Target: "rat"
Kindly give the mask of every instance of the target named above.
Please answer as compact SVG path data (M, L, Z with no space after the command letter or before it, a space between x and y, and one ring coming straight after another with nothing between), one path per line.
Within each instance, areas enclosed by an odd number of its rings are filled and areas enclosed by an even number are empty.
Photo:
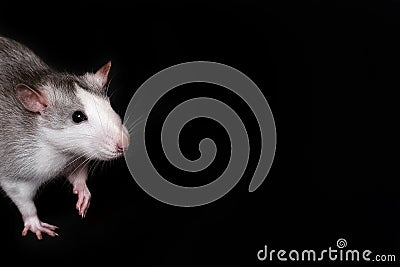
M78 195L76 206L80 216L85 217L90 203L91 194L86 184L88 176L88 163L93 160L108 161L122 156L129 144L129 134L120 117L112 108L106 90L111 64L111 60L95 72L90 72L80 75L57 71L47 65L28 47L12 39L0 36L0 187L16 206L21 214L24 225L21 235L26 236L28 232L33 232L40 241L45 233L50 236L57 236L56 230L58 227L41 221L38 216L34 198L39 188L44 184L58 177L66 177L72 185L73 193Z

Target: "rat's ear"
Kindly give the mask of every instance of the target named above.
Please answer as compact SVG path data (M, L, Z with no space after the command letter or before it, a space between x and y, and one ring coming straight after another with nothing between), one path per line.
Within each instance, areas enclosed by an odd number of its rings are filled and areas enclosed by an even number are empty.
M94 75L97 81L99 81L102 87L104 87L107 83L108 79L108 75L111 67L111 61L108 61L105 65L100 68Z
M24 84L18 84L16 87L17 96L20 101L25 108L31 112L40 113L42 114L47 106L47 100L43 92L36 90L35 90L28 86Z

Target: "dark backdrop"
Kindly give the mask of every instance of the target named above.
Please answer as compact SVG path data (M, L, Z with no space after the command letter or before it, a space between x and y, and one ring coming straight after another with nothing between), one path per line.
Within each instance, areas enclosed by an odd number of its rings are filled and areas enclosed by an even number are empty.
M218 4L213 2L133 4L125 4L121 1L91 2L54 1L47 4L5 1L0 6L0 34L13 38L29 46L55 69L78 73L96 69L111 59L113 63L111 74L112 104L122 116L131 96L143 82L158 71L178 63L200 60L220 62L238 69L250 77L262 90L273 112L277 128L278 142L274 164L264 184L255 193L248 193L247 189L255 168L260 144L256 125L247 109L226 95L225 100L244 116L255 134L251 135L252 152L249 167L238 185L223 198L211 204L194 208L180 208L166 205L150 197L135 183L122 159L105 165L94 172L88 182L92 195L92 204L85 219L81 219L74 208L76 196L71 193L72 188L62 180L50 184L42 190L36 201L41 220L60 226L58 239L47 237L38 242L32 234L24 238L20 236L23 225L17 210L6 197L0 199L1 220L0 265L176 265L284 265L279 262L259 262L255 253L265 245L272 249L325 249L336 246L336 239L345 238L352 249L368 249L381 254L397 254L399 260L400 237L399 226L400 194L395 182L399 173L395 171L397 152L389 136L396 136L391 129L398 124L398 101L393 94L398 91L400 10L399 2L305 1L246 1ZM206 120L198 120L182 137L181 148L190 159L199 156L192 141L209 135L218 141L218 165L191 185L204 184L216 178L226 164L229 142L223 128ZM213 85L192 84L176 88L153 115L156 122L180 96L212 95ZM188 180L174 176L174 170L166 172L170 180L178 184L189 185ZM152 147L153 157L161 154L157 147ZM166 170L163 162L156 168ZM150 138L157 138L157 131ZM333 264L325 259L324 264Z

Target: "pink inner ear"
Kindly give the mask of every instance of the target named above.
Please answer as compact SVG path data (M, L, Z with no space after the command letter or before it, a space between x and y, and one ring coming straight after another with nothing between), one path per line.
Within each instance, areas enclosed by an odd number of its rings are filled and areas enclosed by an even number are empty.
M34 90L28 86L23 84L19 84L16 88L18 98L26 109L32 112L39 113L43 113L45 109L47 106L47 101L45 97L43 92Z
M108 79L108 75L111 67L111 61L110 61L107 63L98 70L95 74L96 79L99 80L103 88L107 83Z

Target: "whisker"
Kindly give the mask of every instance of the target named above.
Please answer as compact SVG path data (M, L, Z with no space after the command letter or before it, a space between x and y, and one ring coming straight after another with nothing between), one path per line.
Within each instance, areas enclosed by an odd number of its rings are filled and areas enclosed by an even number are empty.
M131 117L132 114L128 114L128 116L125 120L124 124L127 125L132 123L128 122L130 121ZM132 124L134 124L143 117L144 114L140 115L137 119L134 120Z
M133 134L134 129L141 123L145 121L145 119L142 119L142 120L133 125L128 127L128 132L131 134Z
M97 113L100 123L102 127L101 126L103 133L104 134L105 134L104 131L104 127L102 122L101 117L98 110L97 106L94 99L93 95L91 95L92 99L93 99L93 103L96 108Z
M70 166L75 162L76 162L81 159L84 158L89 155L88 153L84 153L84 154L76 158L67 164L65 167L66 168ZM72 171L71 173L73 173Z
M110 85L113 78L112 76L107 83L105 91L106 96L107 96Z
M100 161L98 160L94 160L94 161L90 169L89 168L89 173L90 175L94 175L95 171L98 166Z
M92 158L93 157L90 157L86 159L74 169L71 173L71 175L75 173L81 166L86 166L87 162L88 164Z
M114 73L113 76L111 76L107 84L106 89L106 95L109 93L110 85L115 76L117 76L118 73ZM109 97L110 99L116 90L115 87L114 90Z

